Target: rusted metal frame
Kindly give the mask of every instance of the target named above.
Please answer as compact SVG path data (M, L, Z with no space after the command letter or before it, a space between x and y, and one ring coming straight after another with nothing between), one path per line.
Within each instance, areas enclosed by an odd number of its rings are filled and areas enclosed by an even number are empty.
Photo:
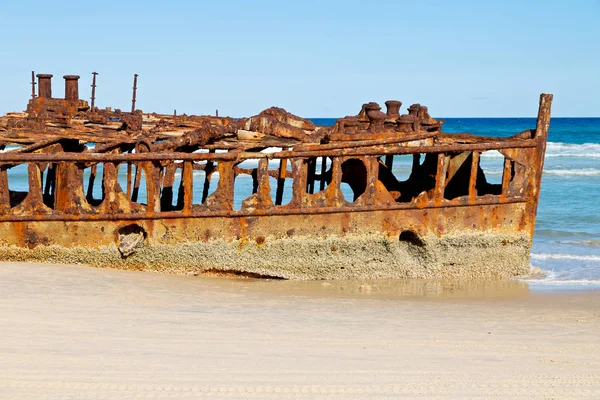
M182 213L185 217L191 215L193 207L193 161L184 161L182 171L182 176L181 185L179 189L179 195L183 200L182 209ZM180 194L183 190L183 195Z
M444 198L444 193L446 185L447 171L448 170L449 158L445 153L438 153L437 164L436 178L435 182L434 195L434 203L439 206L442 202Z
M121 148L123 146L128 145L132 146L137 142L133 140L125 140L121 141L118 141L106 143L102 145L98 146L97 143L93 150L89 152L96 153L102 153L106 152L111 151L117 148Z
M28 171L28 187L29 189L25 198L20 205L20 207L36 214L41 210L46 208L43 203L42 180L42 176L40 168L37 163L27 163Z
M379 171L379 157L375 156L369 156L361 159L367 171L367 179L365 191L361 197L365 197L365 204L371 204L375 205L377 202L377 198L375 197L377 188L376 187L377 182L379 179L378 175Z
M123 140L129 141L132 137L120 135L118 136L106 133L98 134L97 130L89 129L82 131L73 132L62 129L48 129L44 130L30 130L27 134L23 134L22 132L9 130L3 132L3 140L7 143L33 143L43 139L57 138L62 139L66 138L79 140L83 142L90 142L107 143L118 142L122 144ZM97 124L89 124L85 128L94 126Z
M127 163L127 182L126 195L129 200L131 200L132 196L132 164L129 160Z
M134 180L133 189L131 193L130 201L135 202L139 201L138 200L139 194L139 189L141 182L141 175L142 171L141 168L140 163L136 163L135 166L135 173Z
M308 151L315 150L317 151L350 148L361 147L378 146L383 145L403 143L416 140L421 140L434 137L436 136L437 132L423 132L421 133L405 135L400 135L390 138L382 138L366 140L358 140L346 141L341 143L337 142L321 144L301 144L293 147L295 151ZM354 135L346 135L352 138Z
M219 181L218 186L215 192L219 195L215 198L220 202L217 204L218 210L233 211L234 205L234 196L235 176L233 171L234 161L223 161L218 164L217 169L219 173Z
M502 179L502 184L501 199L505 199L507 195L508 186L511 180L512 176L512 169L513 163L508 157L504 157L504 161Z
M257 168L240 168L237 166L235 166L234 169L236 176L241 174L252 175L256 169Z
M272 177L277 180L277 178L278 180L280 175L279 171L279 167L276 168L278 169L273 170L271 168L268 172L269 176ZM285 174L285 176L291 176L292 174L291 170L288 169Z
M468 197L469 195L469 201L471 204L475 204L477 196L476 184L478 171L479 166L480 152L474 151L472 154L472 160L470 173L469 188Z
M256 202L254 205L255 208L263 209L267 209L273 206L273 202L271 196L271 191L269 179L268 168L269 168L268 159L259 159L255 174L257 186L253 194L256 198ZM242 202L242 207L244 207L244 202Z
M302 207L302 205L307 193L307 170L308 165L303 158L295 158L290 160L292 167L293 182L292 185L292 199L290 202L291 207Z
M537 186L535 189L536 204L538 200L541 184L542 174L544 163L544 159L546 148L547 138L549 129L551 112L551 107L553 96L550 94L541 94L540 99L538 113L536 124L535 139L539 143L537 155L536 166L535 182L537 182Z
M533 169L531 172L533 180L529 182L531 190L530 191L533 195L533 199L529 206L529 210L528 214L533 221L535 221L541 189L541 185L545 154L551 115L551 106L553 98L552 94L547 94L543 93L540 97L534 140L538 141L539 144L535 152L535 156L531 163ZM530 233L533 237L535 223L530 224Z
M228 143L221 141L220 142L211 144L206 144L202 146L203 149L212 150L224 150L241 149L245 150L251 148L256 147L257 144L255 143L244 145L240 145L240 141L236 141L232 143Z
M160 212L160 182L162 169L158 163L149 161L145 166L146 176L146 185L147 201L148 213L155 213Z
M168 153L99 154L91 153L64 153L54 154L32 153L20 154L0 153L0 162L21 162L84 161L95 162L116 161L120 162L127 161L159 161L178 160L182 161L189 160L200 161L204 160L219 161L241 161L249 159L265 158L272 159L295 158L303 158L323 156L331 157L338 156L364 156L375 155L429 153L473 151L484 151L502 149L530 148L538 146L538 140L532 140L515 141L490 144L473 144L439 145L415 147L393 146L359 149L344 149L316 151L285 151L270 153L233 152L223 153L182 153L178 152Z
M126 220L142 220L175 219L188 217L195 218L249 217L254 216L291 215L321 214L333 214L346 213L402 210L413 209L454 208L463 207L500 206L519 203L526 203L530 202L530 197L516 198L508 198L502 203L498 203L498 196L487 198L479 198L477 204L470 204L449 201L441 207L429 202L420 207L416 207L414 203L402 203L392 204L379 208L375 208L371 206L346 206L332 207L294 208L286 206L263 209L219 210L195 211L185 217L182 211L159 212L150 214L133 213L96 214L92 213L79 215L56 213L40 215L0 215L0 222L47 221L103 221Z
M431 132L419 130L414 133L397 132L394 130L385 130L377 133L368 133L368 131L363 131L352 134L338 133L330 135L331 139L337 141L350 142L358 140L365 141L391 141L392 144L394 140L407 141L430 137L438 135L440 131ZM393 135L396 137L390 138L384 138L389 135Z
M332 173L330 186L333 187L334 198L332 199L337 208L340 204L345 204L345 200L343 194L341 190L342 176L342 165L343 161L341 157L332 157L332 163L331 167Z
M29 153L55 144L59 142L62 138L53 138L45 140L39 141L35 143L28 146L21 147L10 151L7 153Z
M464 132L456 133L452 133L441 132L436 136L436 140L439 144L454 143L468 144L487 143L491 143L495 142L499 143L507 141L522 140L529 140L534 137L528 138L517 138L513 136L507 137L481 136L468 133ZM527 129L519 133L530 132L535 131Z
M266 154L270 158L284 158L309 157L317 155L328 156L359 156L397 154L432 153L449 152L478 151L482 151L502 149L509 149L537 147L537 141L532 140L520 140L501 143L441 145L423 146L408 147L404 146L391 146L374 148L329 150L309 152L305 151L276 152ZM244 157L243 152L239 157Z
M118 170L120 164L113 162L107 162L103 164L102 188L103 196L102 202L98 208L101 212L107 214L109 213L122 212L129 209L129 204L123 204L122 199L122 191L118 179Z
M0 213L7 213L10 209L10 193L9 189L7 169L4 165L0 165Z

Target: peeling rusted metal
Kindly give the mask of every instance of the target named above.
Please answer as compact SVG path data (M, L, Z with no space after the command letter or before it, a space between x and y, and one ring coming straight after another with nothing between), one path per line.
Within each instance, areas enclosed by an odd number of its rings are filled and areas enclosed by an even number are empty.
M374 102L364 104L357 115L338 119L332 127L322 127L274 106L252 117L238 119L216 116L150 114L135 109L138 74L134 75L131 112L95 107L96 71L93 75L91 105L79 98L78 75L65 75L65 99L53 99L50 74L38 74L38 97L32 80L32 97L25 113L13 113L0 118L0 146L9 146L0 155L0 213L2 245L29 248L52 245L92 248L127 239L127 233L113 233L123 223L134 223L144 231L136 231L125 257L142 241L150 246L172 243L199 243L214 239L244 241L251 240L263 248L269 241L297 237L321 237L325 235L376 234L389 238L409 230L419 236L433 235L439 237L464 232L491 232L533 235L549 123L552 95L542 93L536 129L517 133L509 138L490 138L464 134L442 134L443 122L430 117L427 107L414 103L401 115L401 101L387 100L385 112ZM489 184L480 165L480 154L497 149L504 157L501 184ZM412 170L407 180L399 180L394 170L394 156L413 155ZM28 190L11 190L12 169L26 165ZM236 177L246 175L252 179L251 191L236 210L233 202L240 187ZM114 230L101 237L77 234L106 227ZM346 199L340 185L349 184L354 196ZM307 216L322 225L310 225Z

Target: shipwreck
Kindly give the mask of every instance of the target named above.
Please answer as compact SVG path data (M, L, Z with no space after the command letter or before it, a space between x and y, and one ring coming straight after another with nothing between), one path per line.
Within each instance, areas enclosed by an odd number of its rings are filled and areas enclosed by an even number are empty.
M135 78L130 112L95 106L96 72L93 76L91 102L79 98L79 75L64 75L65 98L52 97L52 74L32 75L32 94L25 112L6 113L0 120L0 260L57 262L194 274L221 272L293 279L508 277L527 274L550 117L552 94L541 94L536 126L507 138L443 133L443 121L430 117L427 107L414 103L401 115L401 101L385 101L385 113L377 103L364 104L357 115L338 119L333 126L320 126L275 106L249 118L146 113L136 108L137 74ZM500 182L491 183L481 167L481 158L489 151L497 151L503 159ZM395 163L409 159L410 173L403 178L396 174Z

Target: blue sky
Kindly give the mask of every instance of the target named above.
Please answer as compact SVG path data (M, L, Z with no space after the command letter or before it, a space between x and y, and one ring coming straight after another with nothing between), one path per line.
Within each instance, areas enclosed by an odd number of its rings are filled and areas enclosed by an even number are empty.
M600 116L600 0L549 1L351 1L151 1L5 1L0 10L0 113L24 109L30 94L30 72L55 74L53 92L56 98L64 96L63 74L81 74L80 97L90 98L91 71L98 71L97 105L129 109L133 73L139 73L138 108L148 111L207 114L218 108L221 115L248 116L275 104L304 117L336 117L355 114L363 102L401 99L405 107L416 102L427 105L433 116L535 116L540 92L554 93L553 116Z

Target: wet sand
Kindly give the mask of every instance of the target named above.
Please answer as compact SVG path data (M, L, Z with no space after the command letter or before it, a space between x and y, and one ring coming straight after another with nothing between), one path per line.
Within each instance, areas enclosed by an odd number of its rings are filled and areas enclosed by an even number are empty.
M472 283L379 281L375 282L303 282L179 276L73 266L24 263L0 263L0 395L1 399L198 398L298 399L469 398L600 398L600 291L532 292L526 284L511 282Z

